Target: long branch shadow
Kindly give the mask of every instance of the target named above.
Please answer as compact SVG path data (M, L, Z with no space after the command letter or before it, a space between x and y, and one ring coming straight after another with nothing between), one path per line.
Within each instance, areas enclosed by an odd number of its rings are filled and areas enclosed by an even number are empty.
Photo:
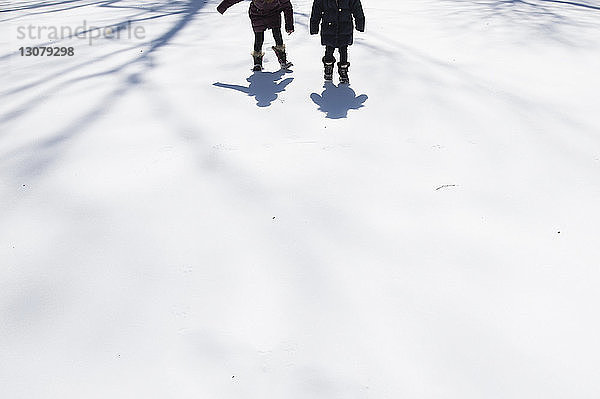
M82 0L63 0L65 1L51 2L42 2L31 4L26 4L21 6L17 6L9 9L0 9L0 13L14 12L18 11L22 11L34 9L51 7L56 6L67 4L78 3Z
M338 119L347 118L349 110L357 110L363 107L368 97L366 94L364 94L357 96L354 90L349 85L343 85L335 86L331 81L326 81L323 87L325 89L321 94L313 93L310 96L313 102L319 106L319 110L326 113L326 118L333 119Z
M17 15L7 18L0 20L0 22L7 22L16 20L32 16L52 13L56 13L73 10L74 9L85 7L98 5L103 3L103 1L93 1L89 2L65 2L70 4L62 8L58 8L42 9L41 11L29 12L22 11L24 10L30 10L26 8L22 10L4 10L0 10L0 16L2 12L13 13L18 13ZM54 5L60 6L64 3L58 3ZM35 10L37 8L32 8Z
M579 2L568 1L556 0L540 0L546 2L562 4L575 6L577 7L581 7L596 10L600 10L600 7L592 5Z
M239 85L229 84L218 82L212 85L223 88L232 89L247 94L247 95L255 98L258 107L268 107L278 98L278 94L284 91L289 84L294 80L291 77L281 80L285 75L287 71L282 70L275 72L255 72L245 80L250 83L248 87Z

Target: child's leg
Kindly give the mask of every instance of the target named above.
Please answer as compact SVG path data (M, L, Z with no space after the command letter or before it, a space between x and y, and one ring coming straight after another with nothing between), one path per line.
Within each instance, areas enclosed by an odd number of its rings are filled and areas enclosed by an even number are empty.
M254 51L257 52L257 53L262 51L262 47L264 42L264 32L255 32L255 38L254 47Z
M281 30L281 28L272 28L272 32L276 45L272 47L276 54L279 62L283 70L284 69L289 69L293 64L287 60L287 56Z
M324 79L327 81L331 81L333 77L333 71L334 67L335 59L334 55L333 55L335 48L331 46L326 46L325 51L325 55L322 60L324 65Z
M340 61L338 64L338 71L340 79L340 84L349 84L348 69L350 65L348 62L348 46L340 46L339 49L340 57Z
M273 37L277 46L283 46L283 40L281 28L273 28L272 31Z
M331 63L335 62L334 52L335 48L331 46L326 46L325 53L323 60L324 63Z
M343 46L339 48L340 59L340 63L342 64L346 64L348 61L348 46Z
M254 50L252 54L254 60L254 64L253 71L262 71L262 62L264 53L262 52L262 48L264 41L264 32L255 32Z

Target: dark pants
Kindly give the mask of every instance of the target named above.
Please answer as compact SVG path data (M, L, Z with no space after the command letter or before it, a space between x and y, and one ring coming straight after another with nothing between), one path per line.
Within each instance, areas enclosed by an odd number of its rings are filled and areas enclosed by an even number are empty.
M264 36L264 32L255 32L255 34L254 51L258 52L262 51L262 45L263 47L265 37ZM273 28L272 31L273 37L277 46L279 46L283 45L283 40L282 33L280 28Z
M324 61L327 62L334 62L335 60L334 53L335 47L330 46L326 46ZM341 46L343 47L339 47L340 61L343 64L348 62L348 46Z

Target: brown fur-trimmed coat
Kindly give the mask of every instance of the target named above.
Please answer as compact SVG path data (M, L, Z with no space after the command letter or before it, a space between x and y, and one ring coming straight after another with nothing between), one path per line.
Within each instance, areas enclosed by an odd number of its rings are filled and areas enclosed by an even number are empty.
M263 32L268 29L281 28L281 14L283 11L285 22L285 31L294 31L293 9L290 0L252 0L250 4L249 15L254 32ZM231 6L244 0L223 0L216 9L222 14Z

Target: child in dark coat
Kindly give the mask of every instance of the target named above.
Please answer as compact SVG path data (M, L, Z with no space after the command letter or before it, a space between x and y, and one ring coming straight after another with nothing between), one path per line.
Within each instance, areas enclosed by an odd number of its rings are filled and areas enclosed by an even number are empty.
M348 70L350 64L348 61L348 46L353 44L353 31L355 26L359 32L364 32L365 26L365 17L360 0L314 0L312 10L310 21L310 34L319 34L319 24L321 29L321 43L325 46L325 55L322 60L324 64L324 76L325 80L332 80L334 64L336 60L333 54L336 47L339 51L340 61L338 64L338 72L340 76L340 83L349 83Z
M272 47L276 54L282 68L286 69L292 66L291 62L287 61L287 57L283 40L281 29L281 13L284 12L285 26L285 30L290 35L294 30L293 9L290 0L252 0L250 4L249 15L255 36L254 49L252 53L254 60L254 71L261 71L264 52L262 52L262 48L264 41L264 32L271 28L276 45ZM222 14L231 6L243 0L223 0L216 9Z

